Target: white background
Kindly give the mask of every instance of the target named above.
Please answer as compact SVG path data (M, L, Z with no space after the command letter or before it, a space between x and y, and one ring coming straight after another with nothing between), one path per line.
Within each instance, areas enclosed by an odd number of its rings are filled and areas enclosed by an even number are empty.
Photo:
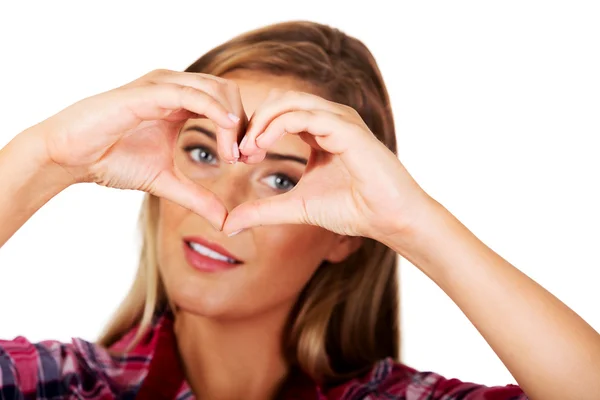
M401 159L420 184L487 244L563 300L593 326L600 330L598 278L600 265L600 146L600 10L597 2L511 1L348 2L328 1L279 2L273 1L231 2L183 1L57 2L0 2L0 146L20 131L84 97L118 86L156 68L182 69L212 47L250 28L290 19L308 19L331 24L364 41L372 49L387 81L397 122ZM44 207L0 250L0 337L7 339L21 334L33 340L50 338L64 340L76 335L93 341L129 287L138 258L136 222L142 194L80 184L65 191ZM417 368L486 384L504 384L514 380L457 307L415 267L402 262L402 312L404 361Z

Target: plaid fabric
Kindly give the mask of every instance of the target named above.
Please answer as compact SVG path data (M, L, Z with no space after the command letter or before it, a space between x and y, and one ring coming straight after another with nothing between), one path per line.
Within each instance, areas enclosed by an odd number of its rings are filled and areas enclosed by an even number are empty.
M170 313L163 313L155 318L152 328L132 350L123 353L126 346L133 338L135 330L130 331L109 350L78 338L67 344L54 341L46 341L34 344L21 337L11 341L0 341L0 400L11 399L157 399L190 400L194 397L178 362ZM289 381L282 393L282 399L350 400L370 399L423 400L517 400L527 399L519 387L514 385L490 387L446 379L432 372L418 372L391 359L386 359L377 363L368 374L332 388L325 388L315 384L306 376L300 375Z

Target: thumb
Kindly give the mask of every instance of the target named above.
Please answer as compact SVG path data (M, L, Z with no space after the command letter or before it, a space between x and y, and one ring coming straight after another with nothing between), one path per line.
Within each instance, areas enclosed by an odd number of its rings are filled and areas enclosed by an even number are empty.
M227 210L221 201L215 194L194 182L176 170L174 171L164 171L155 179L153 194L178 204L207 219L215 229L221 230L227 214Z
M303 224L308 223L305 201L302 197L295 196L292 192L286 193L241 204L232 210L229 214L223 227L223 232L231 236L245 229L258 226L281 224Z

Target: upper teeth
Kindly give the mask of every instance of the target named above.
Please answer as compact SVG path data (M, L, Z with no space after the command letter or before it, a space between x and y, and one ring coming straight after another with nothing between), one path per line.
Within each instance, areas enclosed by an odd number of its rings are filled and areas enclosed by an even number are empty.
M231 263L235 263L235 260L223 255L200 244L193 242L189 242L191 248L198 253L208 257L214 259Z

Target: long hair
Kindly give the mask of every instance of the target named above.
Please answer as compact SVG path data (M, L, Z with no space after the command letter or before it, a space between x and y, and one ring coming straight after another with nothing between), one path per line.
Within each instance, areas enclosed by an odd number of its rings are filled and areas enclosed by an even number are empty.
M368 369L377 361L385 357L399 358L397 254L381 243L365 238L361 247L343 262L333 264L324 262L303 289L290 315L283 343L283 350L291 366L299 368L315 380L322 382L332 382L350 377ZM187 72L197 72L220 76L236 70L247 70L299 79L318 89L321 96L356 109L371 130L392 152L396 153L396 139L393 119L388 94L380 72L372 54L362 42L328 26L309 22L287 22L264 27L241 35L211 50L187 68ZM99 340L100 345L108 346L120 339L130 328L139 325L137 339L149 328L155 310L168 303L158 270L156 251L156 226L158 215L158 198L148 193L144 200L140 216L143 241L138 272L130 291Z

